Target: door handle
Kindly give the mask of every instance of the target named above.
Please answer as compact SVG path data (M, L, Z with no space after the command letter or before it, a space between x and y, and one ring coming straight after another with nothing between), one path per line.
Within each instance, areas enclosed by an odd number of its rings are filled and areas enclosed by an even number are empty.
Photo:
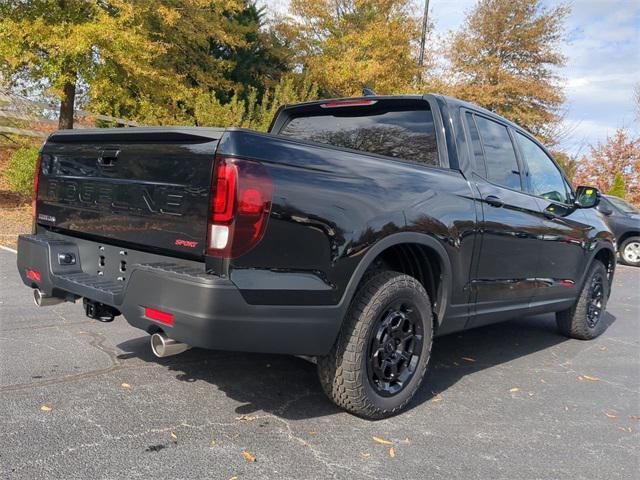
M503 206L504 202L498 197L493 195L488 195L485 199L486 203L487 203L492 206L499 208Z
M114 166L120 152L120 150L102 150L99 155L97 162L99 166L106 167L110 167Z

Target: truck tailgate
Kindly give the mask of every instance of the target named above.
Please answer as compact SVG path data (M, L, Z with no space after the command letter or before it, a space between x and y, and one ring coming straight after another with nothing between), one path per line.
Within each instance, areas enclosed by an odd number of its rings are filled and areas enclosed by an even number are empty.
M195 256L202 256L206 245L207 221L212 171L217 145L224 129L172 128L134 128L61 131L50 136L42 151L36 210L36 223L72 234L87 236L110 243L157 249Z

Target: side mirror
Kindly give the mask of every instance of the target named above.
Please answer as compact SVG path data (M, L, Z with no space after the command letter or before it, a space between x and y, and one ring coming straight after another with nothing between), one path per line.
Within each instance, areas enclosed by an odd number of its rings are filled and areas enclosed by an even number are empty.
M604 215L609 216L613 214L613 210L608 206L603 203L600 203L597 208L599 212L603 214Z
M601 195L598 189L594 187L588 186L578 186L576 189L576 199L575 203L578 208L592 208L597 206L600 202Z

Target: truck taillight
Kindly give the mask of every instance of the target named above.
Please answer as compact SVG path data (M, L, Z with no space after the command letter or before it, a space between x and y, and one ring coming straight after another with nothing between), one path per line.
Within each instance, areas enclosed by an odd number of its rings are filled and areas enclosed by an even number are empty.
M253 248L261 239L265 231L271 207L272 195L272 182L264 166L260 163L243 159L224 157L217 157L212 184L212 198L211 213L208 229L208 237L207 254L227 258L238 257Z
M42 157L40 153L37 158L34 175L32 195L32 228L34 234L35 232L37 220L36 213L36 207L38 194L38 190L40 177Z

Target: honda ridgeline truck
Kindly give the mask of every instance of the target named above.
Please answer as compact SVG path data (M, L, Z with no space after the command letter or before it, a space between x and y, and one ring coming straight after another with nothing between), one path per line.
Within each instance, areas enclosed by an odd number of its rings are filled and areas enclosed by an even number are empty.
M121 313L130 324L151 334L152 349L160 356L175 354L191 346L213 349L315 356L322 388L337 405L364 418L380 418L396 413L408 404L425 376L433 337L526 315L556 312L558 328L566 336L587 340L598 336L606 328L605 310L615 268L615 239L596 207L600 192L590 187L573 188L547 150L533 136L515 124L474 105L438 95L382 96L316 101L281 108L267 134L236 128L140 128L57 131L42 146L34 189L34 233L19 237L17 266L24 283L33 289L38 306L82 299L87 316L108 322Z

